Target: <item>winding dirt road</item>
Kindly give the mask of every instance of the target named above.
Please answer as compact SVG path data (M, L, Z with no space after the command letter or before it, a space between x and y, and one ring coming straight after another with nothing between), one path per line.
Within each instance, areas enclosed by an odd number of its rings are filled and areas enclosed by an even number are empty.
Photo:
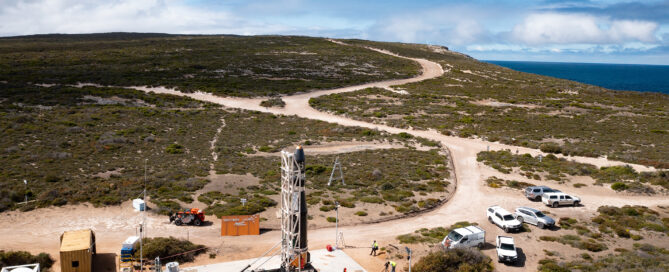
M485 178L494 174L491 169L476 161L476 154L487 149L494 150L509 149L534 155L541 154L539 150L513 146L479 140L447 136L431 130L403 129L360 121L316 110L309 106L309 99L324 95L347 92L373 87L386 88L442 76L445 70L437 63L423 59L406 58L419 62L423 70L421 75L408 79L385 81L281 97L286 103L285 109L260 107L261 98L245 98L223 97L201 92L185 93L165 88L131 87L142 91L177 95L214 103L230 108L236 108L315 119L347 126L358 126L395 133L404 132L439 142L451 151L457 180L457 190L448 202L436 210L413 217L373 224L354 225L340 228L347 245L367 246L374 238L383 244L396 243L395 237L400 234L409 233L417 229L451 225L458 221L468 221L486 225L485 206L499 205L508 209L523 206L545 209L540 203L530 202L519 193L509 193L505 191L495 191L483 186ZM119 242L129 235L134 235L134 227L138 222L138 217L128 220L130 205L124 203L121 208L111 207L92 209L83 205L49 208L25 213L11 212L0 215L0 229L12 230L14 237L21 237L3 244L7 249L33 249L30 251L46 251L57 257L57 235L68 229L93 226L98 232L98 252L116 252ZM218 261L240 259L257 256L280 240L279 231L270 231L262 235L262 239L255 237L219 237L220 222L213 222L214 226L209 228L179 227L167 224L163 216L148 216L149 236L161 236L190 237L190 241L220 248ZM587 189L577 189L564 186L565 190L575 191L582 199L583 206L556 209L556 214L592 214L600 205L669 205L669 199L662 196L624 196L613 193L592 192ZM322 248L327 244L334 244L334 228L309 230L309 248ZM372 259L367 256L367 249L350 249L353 258L371 271L376 271L382 262L379 258ZM620 165L627 164L602 158L569 157L569 159L598 166ZM537 259L528 257L525 268L498 267L499 270L523 270L536 268ZM655 169L640 165L631 165L638 171L647 171ZM89 222L87 216L107 219L103 222ZM69 214L77 214L77 220L64 219ZM486 239L491 242L494 236L489 234ZM555 184L533 181L537 183L554 186ZM382 53L391 54L384 51L376 50ZM486 254L492 254L489 249Z
M417 61L422 67L423 71L420 76L408 79L386 81L282 97L286 104L285 108L268 108L260 106L261 98L245 98L221 97L202 92L184 93L172 89L162 88L134 87L139 90L190 97L197 100L210 102L231 108L237 108L277 114L294 115L305 118L320 120L347 126L358 126L395 133L405 132L417 136L440 142L451 151L457 178L457 189L453 197L443 206L431 212L414 217L375 224L366 224L340 228L348 244L364 245L375 239L394 244L394 237L400 234L412 232L419 228L444 226L459 221L466 221L482 223L486 221L484 207L492 205L500 205L510 210L519 206L530 206L541 209L546 209L539 203L531 203L519 194L512 195L493 192L483 186L485 178L492 175L492 170L476 162L476 154L487 149L494 150L510 149L534 155L543 154L540 150L513 146L476 139L469 139L447 136L432 130L403 129L355 120L342 116L316 110L309 105L309 99L324 95L354 91L372 87L385 88L424 80L442 76L445 72L439 64L428 60L402 57L382 50L375 51ZM592 214L600 205L643 205L648 206L669 205L669 199L664 197L616 195L615 193L591 193L587 189L581 190L564 186L557 186L553 183L539 183L578 192L583 201L583 206L574 208L561 208L559 213L570 214ZM318 248L334 242L334 228L324 228L310 231L309 236L310 247ZM280 238L279 232L268 232L262 242L252 237L235 238L234 245L268 243L262 248L266 248ZM577 162L593 164L597 167L628 164L603 158L577 157L567 157ZM630 164L636 171L654 171L652 167ZM536 261L530 261L525 268L536 267ZM487 239L494 239L493 235Z

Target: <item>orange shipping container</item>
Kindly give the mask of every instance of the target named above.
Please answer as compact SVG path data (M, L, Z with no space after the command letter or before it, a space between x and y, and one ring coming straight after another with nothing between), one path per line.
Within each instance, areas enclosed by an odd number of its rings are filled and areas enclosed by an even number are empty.
M222 222L221 227L221 236L229 236L252 235L260 235L259 226L259 214L254 215L246 215L224 216L221 217Z

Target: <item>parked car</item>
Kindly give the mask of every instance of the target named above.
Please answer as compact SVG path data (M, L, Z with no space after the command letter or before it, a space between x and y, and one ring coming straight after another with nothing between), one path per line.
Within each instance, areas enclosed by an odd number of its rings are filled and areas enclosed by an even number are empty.
M555 220L548 216L544 214L540 211L532 208L526 207L519 207L514 214L517 220L522 223L526 223L535 225L540 228L549 228L555 225Z
M578 206L581 201L581 199L577 197L566 194L564 193L558 192L556 193L545 193L542 197L542 201L545 205L553 207L557 207L561 205L569 205Z
M477 226L467 226L469 227L459 228L452 231L443 239L442 244L445 248L468 247L477 247L482 248L485 242L485 231Z
M488 208L486 214L490 222L497 225L501 228L506 232L517 231L521 229L522 225L511 213L504 209L499 206L495 205Z
M560 192L559 190L552 189L546 186L530 186L525 189L525 195L528 199L533 200L540 200L543 194L545 193Z
M496 241L496 249L498 258L498 262L515 262L518 260L518 256L513 237L503 236L497 236Z

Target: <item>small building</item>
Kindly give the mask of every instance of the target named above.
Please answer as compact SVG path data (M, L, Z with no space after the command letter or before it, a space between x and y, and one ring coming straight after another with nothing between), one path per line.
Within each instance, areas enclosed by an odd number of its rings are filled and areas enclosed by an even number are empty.
M95 235L93 231L89 229L83 229L85 230L68 231L63 233L60 238L61 242L60 250L61 272L92 272L92 259L94 254L96 254L95 241Z
M223 216L221 218L222 223L221 226L221 236L229 236L252 235L260 235L259 220L259 214L254 215L245 215Z

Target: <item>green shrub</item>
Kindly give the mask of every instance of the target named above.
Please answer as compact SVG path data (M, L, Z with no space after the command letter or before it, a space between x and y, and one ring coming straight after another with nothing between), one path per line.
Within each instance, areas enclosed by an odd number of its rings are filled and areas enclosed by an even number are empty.
M281 108L285 107L286 103L280 98L282 97L273 97L266 100L261 101L260 106L267 107L276 107Z
M561 146L555 143L544 143L539 146L539 147L542 152L560 154L558 153L562 153L562 149Z
M555 260L551 259L543 259L539 261L540 266L539 264L538 270L541 272L571 272L571 270L563 267L557 264Z
M358 211L354 214L360 216L367 216L368 214L367 212L363 211Z
M254 197L248 198L246 204L242 204L239 197L230 197L225 199L225 204L218 203L208 207L205 209L206 213L215 215L220 218L221 216L236 215L251 215L259 213L265 211L269 207L277 206L277 202L267 197L260 195L255 195Z
M50 269L56 261L48 254L46 253L40 253L37 255L32 255L31 253L24 251L8 251L0 250L0 267L13 266L26 264L39 263L42 270L46 271Z
M628 187L625 183L621 182L616 182L611 185L611 188L616 191L622 191L627 189Z
M421 272L434 272L457 271L493 271L493 265L491 259L475 249L459 249L442 250L438 250L431 252L417 261L412 267L412 271Z
M184 152L183 148L184 147L178 144L175 143L168 145L164 151L170 154L180 154Z
M206 252L206 246L195 244L187 240L178 239L173 237L155 237L153 238L143 238L143 258L146 259L152 260L158 257L174 256L167 260L176 261L181 263L194 261L195 256ZM138 250L133 256L139 260L140 254ZM185 254L180 253L189 252Z
M326 218L327 222L333 223L337 222L337 219L334 217L328 217Z

